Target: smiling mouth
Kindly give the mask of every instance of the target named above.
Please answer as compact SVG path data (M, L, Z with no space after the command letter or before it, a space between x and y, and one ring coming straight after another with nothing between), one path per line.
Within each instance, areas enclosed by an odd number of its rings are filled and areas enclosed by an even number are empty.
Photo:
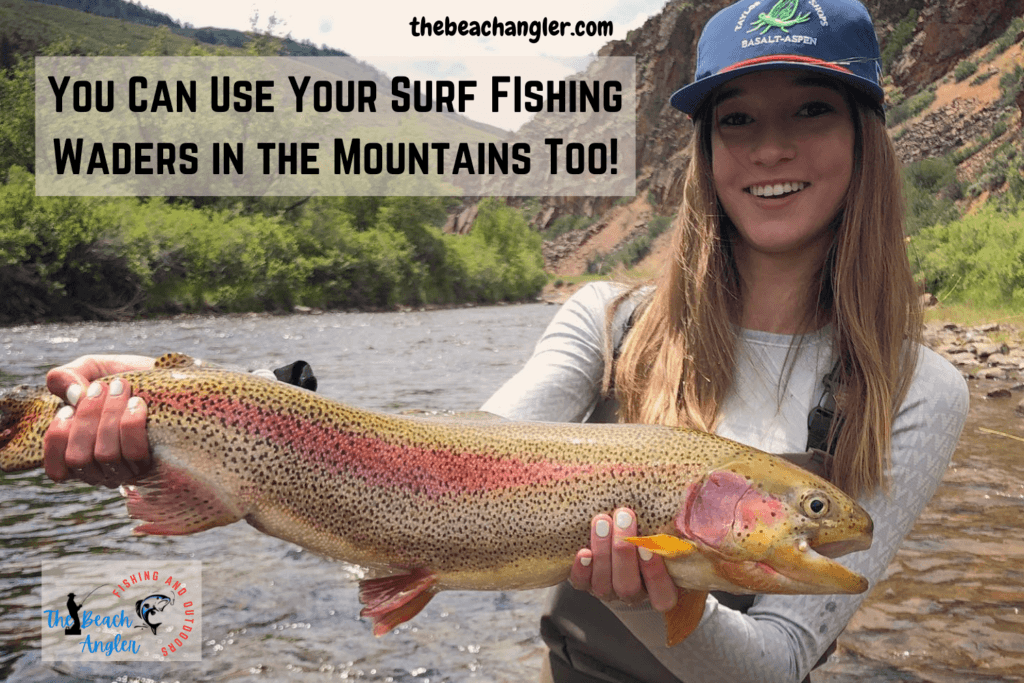
M781 183L759 185L755 185L745 188L744 191L758 197L767 198L779 198L791 195L803 190L811 184L803 182L785 182Z

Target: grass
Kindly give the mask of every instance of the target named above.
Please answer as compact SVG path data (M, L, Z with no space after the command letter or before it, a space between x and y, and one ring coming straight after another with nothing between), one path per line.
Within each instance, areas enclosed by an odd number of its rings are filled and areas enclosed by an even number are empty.
M972 327L995 322L1012 325L1024 328L1024 312L1012 310L1008 308L980 306L969 302L961 303L942 303L925 311L924 322L953 322L964 327ZM994 335L998 333L988 335L995 341L1011 341L1009 333L1005 339L996 339Z
M45 45L62 40L70 40L82 53L102 55L121 54L140 54L150 43L158 32L156 28L93 15L87 13L25 0L0 0L0 36L6 36L15 43L15 49L20 52L36 52ZM194 40L167 32L167 46L176 53L184 53L195 44Z

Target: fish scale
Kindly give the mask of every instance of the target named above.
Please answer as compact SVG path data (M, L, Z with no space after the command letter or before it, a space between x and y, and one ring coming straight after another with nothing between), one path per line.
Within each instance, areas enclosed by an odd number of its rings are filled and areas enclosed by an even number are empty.
M813 549L847 552L870 544L871 519L854 501L826 481L780 458L704 432L651 425L591 425L513 422L481 413L436 417L390 415L351 407L284 383L242 373L205 367L180 354L167 354L151 370L119 374L147 404L147 430L154 468L125 491L129 516L142 520L135 532L168 535L194 533L243 519L259 530L323 554L376 570L381 577L362 581L361 597L379 635L416 614L437 591L447 589L508 590L551 586L566 578L578 550L589 543L592 516L628 506L636 512L640 537L629 540L662 555L678 587L699 593L679 605L702 610L699 591L802 593L863 592L868 582ZM0 467L9 472L42 464L42 435L62 402L44 391L18 388L0 398ZM694 614L668 614L669 633L682 622L694 626ZM812 498L828 512L820 515L807 506Z

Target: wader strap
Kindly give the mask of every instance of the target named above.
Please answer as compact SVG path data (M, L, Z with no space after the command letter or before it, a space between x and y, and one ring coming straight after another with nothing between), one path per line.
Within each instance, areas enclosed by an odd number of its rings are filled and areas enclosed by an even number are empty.
M837 423L830 441L829 433L837 411L836 401L835 397L839 387L840 363L838 359L830 371L824 376L822 382L825 388L825 393L816 407L812 409L808 417L808 432L807 451L818 450L829 454L833 453L838 439L839 430L842 424L841 418Z

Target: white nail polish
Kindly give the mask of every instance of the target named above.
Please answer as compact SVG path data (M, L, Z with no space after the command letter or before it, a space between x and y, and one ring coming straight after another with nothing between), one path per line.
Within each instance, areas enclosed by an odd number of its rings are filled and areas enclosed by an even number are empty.
M95 398L100 396L102 392L102 385L98 382L94 382L89 385L87 392L87 397L91 398Z
M133 413L140 409L143 402L141 398L137 396L132 396L129 400L127 404L127 408L129 412Z
M645 562L651 560L653 557L653 553L649 549L640 547L638 551L640 559Z
M580 558L580 564L585 567L591 566L590 565L593 559L590 557L584 557Z
M595 531L598 537L602 538L606 538L610 533L610 525L607 520L602 519L597 521L595 525Z
M115 379L110 383L109 392L109 396L119 396L123 393L124 389L124 383L119 379Z
M66 420L70 419L74 414L74 408L70 405L64 405L56 414L56 419Z
M71 406L77 405L82 393L82 387L77 384L73 384L66 390L66 401Z
M629 528L632 522L632 517L629 512L623 510L616 513L615 523L618 528L623 529Z

